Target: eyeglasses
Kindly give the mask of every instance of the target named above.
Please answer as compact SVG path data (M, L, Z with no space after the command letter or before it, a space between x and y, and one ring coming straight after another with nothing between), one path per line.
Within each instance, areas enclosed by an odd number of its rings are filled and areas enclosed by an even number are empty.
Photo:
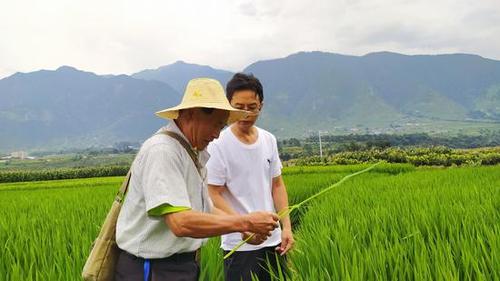
M255 113L259 112L260 110L259 106L256 104L245 105L239 104L233 107L237 108L236 109L249 111Z

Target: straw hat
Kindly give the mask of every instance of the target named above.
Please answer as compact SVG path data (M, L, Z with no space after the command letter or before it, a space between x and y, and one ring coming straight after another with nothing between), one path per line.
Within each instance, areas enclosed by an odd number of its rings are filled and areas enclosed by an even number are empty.
M247 117L248 112L236 109L232 107L225 96L225 92L221 84L216 80L208 78L197 78L189 81L182 100L179 105L156 112L155 114L160 117L168 119L174 119L178 118L179 110L191 108L213 108L230 111L229 117L227 123L229 124L245 118Z

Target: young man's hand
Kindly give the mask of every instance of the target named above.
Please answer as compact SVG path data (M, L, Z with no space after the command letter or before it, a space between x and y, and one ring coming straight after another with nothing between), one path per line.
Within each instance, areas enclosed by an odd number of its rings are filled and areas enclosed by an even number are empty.
M260 234L256 234L249 232L245 232L241 233L242 240L245 240L252 235L254 236L247 241L248 244L257 245L262 244L265 240L266 242L267 238L271 235L271 232L270 232L266 235Z
M283 256L284 255L292 248L295 242L291 229L283 229L282 232L281 237L282 241L280 246L276 247L276 251L281 255Z

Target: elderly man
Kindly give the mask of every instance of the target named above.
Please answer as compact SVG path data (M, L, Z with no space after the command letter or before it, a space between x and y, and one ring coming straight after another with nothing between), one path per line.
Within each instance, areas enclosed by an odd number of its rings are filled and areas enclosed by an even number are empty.
M243 118L246 112L232 108L224 94L224 90L218 81L206 78L192 79L188 84L181 105L155 113L159 116L172 120L168 125L144 142L131 167L131 177L128 191L117 221L116 240L121 252L117 263L115 280L198 280L199 266L195 257L197 251L205 240L199 239L234 232L253 232L266 236L279 225L277 215L270 212L256 212L244 215L228 215L214 208L209 198L206 187L206 170L205 165L209 157L205 149L210 142L218 137L221 130L225 125Z

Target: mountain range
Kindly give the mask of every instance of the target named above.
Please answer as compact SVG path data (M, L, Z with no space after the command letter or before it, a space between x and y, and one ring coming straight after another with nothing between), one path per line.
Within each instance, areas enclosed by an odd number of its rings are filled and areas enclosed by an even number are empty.
M354 133L449 132L471 127L483 127L500 130L500 61L467 54L425 55L408 55L386 52L372 53L362 56L352 56L321 52L301 52L282 58L255 62L241 71L259 77L264 87L264 108L258 125L281 137L302 137L320 131L336 134ZM144 70L131 75L98 75L66 66L57 69L15 74L0 80L0 152L18 149L71 148L109 145L119 141L142 141L157 130L165 121L154 116L154 112L179 103L187 81L195 77L212 77L226 84L234 72L179 61L159 68Z

